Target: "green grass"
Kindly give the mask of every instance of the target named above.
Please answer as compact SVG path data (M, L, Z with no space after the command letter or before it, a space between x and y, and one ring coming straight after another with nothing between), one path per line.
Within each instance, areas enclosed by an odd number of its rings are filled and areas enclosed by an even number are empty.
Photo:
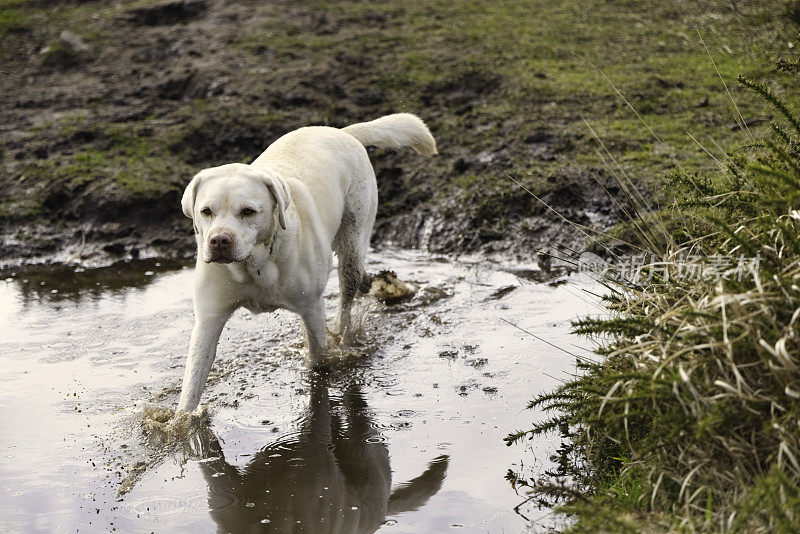
M3 38L9 31L16 31L28 28L28 24L23 13L15 9L0 9L0 38Z
M146 123L136 126L112 123L98 124L82 113L75 113L63 117L54 123L38 127L37 131L57 138L68 139L76 134L88 132L93 140L91 144L73 154L45 160L27 167L24 174L46 188L50 184L61 184L69 191L84 188L102 188L114 185L121 187L132 196L153 197L180 190L186 177L191 176L192 168L176 159L168 147L171 140L167 136L154 137ZM35 210L0 210L7 218L14 214L21 217L38 214Z
M9 220L26 220L43 214L41 203L37 199L28 197L14 200L5 200L0 203L0 220L6 219Z
M4 38L9 31L29 31L42 40L51 40L63 30L68 30L77 34L88 43L92 45L102 45L115 35L109 28L114 18L130 7L126 3L92 2L33 2L29 0L0 0L0 39Z

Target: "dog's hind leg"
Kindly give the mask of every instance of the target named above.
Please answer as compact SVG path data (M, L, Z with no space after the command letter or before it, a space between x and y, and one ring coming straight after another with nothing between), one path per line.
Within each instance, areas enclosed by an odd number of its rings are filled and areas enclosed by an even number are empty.
M351 311L354 300L363 278L365 258L368 245L369 235L359 235L355 232L348 232L349 228L345 228L337 237L338 272L340 289L340 298L338 318L339 326L338 334L344 338L350 333L351 323Z
M366 151L360 149L358 155L358 168L354 174L352 183L345 196L345 204L341 223L332 246L338 257L338 271L340 287L339 323L339 335L345 340L351 332L351 311L354 299L363 280L365 260L376 215L378 199L376 178Z

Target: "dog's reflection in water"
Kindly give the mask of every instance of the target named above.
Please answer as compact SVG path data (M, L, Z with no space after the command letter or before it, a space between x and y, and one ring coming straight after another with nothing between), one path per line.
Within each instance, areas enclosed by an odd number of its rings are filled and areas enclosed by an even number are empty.
M329 398L326 377L316 376L312 381L308 412L298 434L271 444L260 450L243 470L227 463L219 443L209 430L200 434L199 443L204 460L199 463L208 485L210 514L218 526L218 532L333 533L373 533L389 516L419 508L440 489L448 467L448 456L440 456L431 461L426 471L416 478L391 490L391 472L388 451L372 424L364 398L356 386L347 387L340 399Z

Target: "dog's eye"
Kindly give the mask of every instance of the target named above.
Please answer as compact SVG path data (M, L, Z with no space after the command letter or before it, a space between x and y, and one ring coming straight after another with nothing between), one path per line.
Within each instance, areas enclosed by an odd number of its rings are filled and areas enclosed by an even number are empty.
M208 216L212 215L212 211L209 207L205 207L201 212L203 215Z
M240 215L246 217L254 215L257 212L253 209L248 207L241 209Z

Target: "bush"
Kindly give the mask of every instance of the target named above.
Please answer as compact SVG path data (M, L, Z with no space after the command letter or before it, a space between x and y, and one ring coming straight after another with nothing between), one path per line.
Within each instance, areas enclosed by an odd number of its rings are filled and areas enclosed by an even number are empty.
M671 206L659 214L659 225L670 229L664 250L649 249L670 259L667 266L649 272L651 281L625 280L606 297L608 317L576 321L574 331L599 338L603 362L579 364L582 372L556 390L536 397L528 406L553 413L552 418L507 438L510 444L541 433L560 432L565 439L558 453L558 469L548 479L524 482L539 497L562 503L562 510L578 517L571 529L576 532L666 530L748 531L795 532L800 521L800 244L800 144L800 119L768 87L740 76L739 82L757 93L778 112L771 137L729 153L723 176L714 178L676 173L666 183L675 196ZM689 255L702 258L707 266L712 258L727 258L727 271L716 277L678 277L681 261ZM736 275L744 257L749 267L759 267ZM657 234L656 228L642 228L640 234Z

